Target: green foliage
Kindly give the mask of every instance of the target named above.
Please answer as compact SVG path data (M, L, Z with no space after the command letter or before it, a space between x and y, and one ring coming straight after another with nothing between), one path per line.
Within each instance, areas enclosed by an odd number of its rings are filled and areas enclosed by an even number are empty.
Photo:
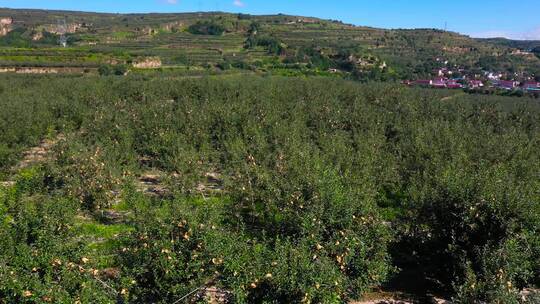
M127 66L123 64L120 64L116 65L101 65L98 69L98 73L102 76L111 76L109 75L121 76L126 74L128 70Z
M522 240L511 239L500 245L500 249L487 246L481 249L479 253L480 264L477 271L473 270L474 266L466 262L464 282L457 286L456 294L456 298L459 303L468 303L481 301L485 301L489 303L520 303L521 298L518 293L523 283L528 281L533 274L535 265L530 264L536 257L532 255L531 246Z
M425 151L419 160L409 154L405 159L406 168L411 168L410 173L402 172L408 185L399 187L411 213L403 213L403 239L398 248L410 248L404 255L411 254L416 267L428 277L435 277L444 288L454 285L465 303L480 301L507 303L505 299L516 296L516 290L538 281L538 214L536 182L530 184L524 181L539 168L535 165L523 171L516 169L536 158L530 149L517 148L512 153L509 159L504 147L526 145L538 130L518 127L520 131L509 120L512 115L496 109L485 110L465 120L460 119L464 113L447 114L447 119L454 116L460 124L450 125L446 122L433 122L438 125L445 125L445 135L435 134L422 128L414 131L423 141L431 143L431 147L417 146L410 151ZM475 137L475 148L462 142ZM524 122L536 119L522 112ZM502 138L513 137L513 139L501 145ZM403 148L410 144L399 139ZM439 147L442 154L430 152ZM439 141L442 135L445 139L445 144ZM477 131L486 136L473 135ZM463 138L458 140L458 130Z
M123 64L118 64L120 65L115 65L113 68L113 74L117 76L121 76L126 74L128 72L128 68L127 66Z
M247 14L239 13L237 16L238 19L241 20L247 20L251 19L251 15Z
M259 36L251 35L246 41L244 47L247 48L253 48L257 46L263 47L271 54L280 55L284 53L286 47L283 42L278 39L274 37L268 36Z
M45 137L61 132L67 136L54 147L49 163L17 171L16 185L0 188L0 281L0 298L7 303L38 302L49 296L53 302L114 302L115 294L95 280L92 273L78 269L83 257L91 259L83 269L119 269L116 277L102 278L128 302L172 303L199 286L214 286L230 292L235 303L344 303L387 281L397 267L408 271L415 270L463 303L516 303L519 290L540 283L540 210L538 204L540 108L533 99L461 94L443 102L449 91L411 89L393 84L364 84L326 78L231 77L186 79L154 76L99 77L3 76L0 104L0 152L3 162L2 176L7 176L21 153ZM136 190L137 179L148 170L162 172L164 186L171 190L166 199L147 197ZM224 191L201 194L208 172L221 176ZM111 225L98 214L104 209L126 213L121 223Z
M259 239L252 239L252 227L240 228L244 225L228 213L231 203L207 202L202 203L181 201L164 203L159 209L141 200L137 202L136 232L126 238L120 251L120 263L128 277L124 280L134 282L130 286L130 302L170 302L209 282L232 292L238 303L258 303L268 301L278 301L282 303L296 303L305 300L328 303L339 303L350 294L349 290L360 292L366 289L366 283L379 281L388 269L384 257L374 256L372 250L366 250L370 245L358 243L371 238L366 235L356 235L348 230L333 235L333 240L321 243L329 246L324 248L317 241L325 233L312 230L318 237L291 238L284 234L280 236L269 236L264 231ZM371 231L367 226L363 231Z
M3 93L1 98L0 125L0 168L6 169L13 164L24 147L37 144L39 140L47 135L48 130L57 130L64 127L68 129L75 124L83 113L78 110L82 104L73 105L69 108L68 95L57 95L61 91L68 89L58 82L56 88L59 92L43 86L31 88L35 84L44 82L30 78L26 79L6 77L4 84L11 87L9 94Z
M58 45L59 43L59 36L55 34L50 33L46 31L43 31L42 34L43 36L39 41L40 44L54 45Z
M159 57L166 65L190 65L201 68L207 65L215 66L233 54L249 64L261 60L270 60L278 54L281 61L293 64L309 64L312 71L334 68L351 73L356 72L351 79L370 80L417 79L432 76L433 69L442 67L441 59L448 60L448 67L464 68L469 75L480 74L480 70L489 70L511 74L524 72L523 78L540 74L540 59L536 56L511 54L515 49L536 51L539 42L531 41L494 40L476 39L454 33L431 29L403 30L390 30L348 25L336 21L283 15L254 16L241 14L213 13L153 14L141 15L109 14L0 9L0 15L13 17L12 31L0 39L1 52L9 51L14 56L0 56L1 65L14 66L40 66L96 68L109 62L130 60L126 56L138 56ZM388 73L369 68L354 70L355 63L339 60L340 54L348 50L357 57L372 56L387 63L389 69ZM59 20L67 19L69 28L77 27L75 33L66 34L68 48L50 48L58 44L58 36L45 31L42 39L33 42L34 30L51 30ZM316 50L315 55L303 56L306 49ZM187 60L177 58L179 52L186 53ZM298 75L293 65L289 72L284 74ZM89 54L99 54L98 58L88 59ZM265 48L268 52L264 53L257 48ZM341 76L351 76L343 72ZM149 71L136 71L144 74Z
M225 27L222 25L214 21L198 21L198 22L190 26L189 26L188 30L191 34L198 35L214 35L218 36L223 34L225 31Z
M176 56L172 59L172 61L173 63L185 65L189 65L190 63L189 57L185 54L180 54Z
M86 265L82 268L82 244L74 240L76 236L71 229L77 206L74 201L62 198L28 198L27 195L36 192L43 191L44 182L38 171L28 171L21 175L15 188L7 189L0 189L0 281L0 298L7 303L33 303L86 301L107 301L110 297L100 284L92 278L90 266Z
M98 73L102 76L106 76L111 75L112 71L111 66L107 65L101 65L98 69Z
M11 31L6 35L2 37L0 37L0 46L8 46L13 47L26 48L31 46L31 39L30 37L24 28L18 28Z

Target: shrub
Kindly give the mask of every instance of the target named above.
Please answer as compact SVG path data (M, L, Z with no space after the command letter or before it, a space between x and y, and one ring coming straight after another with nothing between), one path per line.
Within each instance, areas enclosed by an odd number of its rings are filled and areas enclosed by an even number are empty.
M23 48L27 48L31 46L32 42L31 38L29 34L25 28L15 28L4 36L0 38L0 46L5 46Z
M114 201L114 190L118 191L122 182L119 174L114 172L114 167L105 165L107 161L99 148L93 151L87 151L76 149L70 149L65 143L58 146L59 156L55 163L55 167L50 169L55 171L54 176L59 177L59 180L54 182L62 184L63 189L69 197L75 199L79 202L81 207L88 211L93 211L110 207Z
M252 35L245 41L244 46L246 48L253 48L257 46L263 47L267 49L268 53L278 55L283 55L286 49L286 45L278 39L274 37L268 36L264 36L260 37L255 35Z
M217 36L221 35L225 32L225 28L224 26L213 21L199 21L194 24L188 27L188 32L195 35L213 35Z
M125 75L128 71L128 67L126 65L122 64L117 64L119 65L101 65L98 69L98 73L102 76L108 76L112 75L121 76Z
M0 282L0 297L4 303L32 303L88 301L110 301L111 297L100 283L93 278L93 271L87 264L81 269L82 252L83 244L76 241L72 230L74 215L78 206L75 202L68 199L43 198L37 199L28 199L28 190L39 191L38 175L25 174L19 181L16 187L5 190L0 189Z
M111 75L112 71L111 66L107 65L100 65L98 69L98 73L102 76L106 76Z
M458 294L465 304L478 301L510 303L517 297L517 290L538 281L539 275L538 255L540 251L538 234L540 216L533 204L535 195L533 188L515 179L509 167L500 165L489 168L476 168L477 174L466 173L466 169L449 169L441 171L442 176L432 178L429 186L416 195L415 216L407 221L414 224L413 229L409 235L414 241L419 263L423 266L427 276L436 278L445 286L456 285Z
M120 65L115 65L113 68L114 75L120 76L125 75L128 71L128 70L127 66L123 64L118 64Z
M287 202L273 201L261 195L252 202L253 194L238 193L230 200L199 202L180 201L163 204L159 211L143 200L139 205L145 206L138 211L137 231L124 241L119 263L136 283L130 291L131 301L170 302L205 284L215 285L233 293L236 303L258 303L268 301L277 301L281 303L295 303L305 301L320 303L341 303L345 299L357 296L369 288L383 281L390 269L386 252L386 245L389 235L382 223L378 222L376 212L360 202L356 204L347 197L352 192L346 192L338 177L327 172L317 192L310 193L312 202L304 201L304 197L297 197L293 207ZM281 213L272 213L268 210L284 206ZM283 196L291 199L290 193L284 191ZM305 204L305 212L300 209L300 204ZM240 217L234 210L243 213ZM260 214L253 219L252 214ZM320 200L314 195L321 195Z
M334 169L319 167L316 159L307 162L295 163L299 160L282 161L279 167L282 173L273 173L255 165L256 158L253 163L248 170L235 173L233 196L233 205L231 217L240 219L242 224L255 239L261 236L272 239L298 240L289 245L306 251L298 254L313 255L314 261L319 261L339 278L339 285L342 291L335 294L342 297L356 296L385 280L391 269L388 263L387 246L390 236L369 196L349 187ZM331 281L318 282L327 286L332 285Z

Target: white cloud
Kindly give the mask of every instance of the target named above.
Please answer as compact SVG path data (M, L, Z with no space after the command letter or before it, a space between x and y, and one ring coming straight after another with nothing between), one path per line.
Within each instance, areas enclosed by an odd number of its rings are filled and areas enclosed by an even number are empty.
M233 6L234 5L238 7L243 7L245 6L244 2L241 1L243 0L234 0L233 2Z
M523 33L521 37L526 40L540 40L540 27L537 28L527 32Z
M473 37L478 38L499 38L499 37L518 40L540 40L540 26L538 28L522 32L498 30L482 32L474 33L469 34Z
M504 31L484 31L486 32L481 32L471 33L470 36L476 38L508 38L509 36L508 32Z
M166 0L166 3L171 4L173 5L178 4L178 0Z

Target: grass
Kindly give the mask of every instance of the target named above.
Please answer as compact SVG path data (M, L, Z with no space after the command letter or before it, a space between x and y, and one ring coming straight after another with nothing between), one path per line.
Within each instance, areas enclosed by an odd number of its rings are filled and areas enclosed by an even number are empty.
M74 228L77 240L83 240L84 244L84 251L89 258L92 259L97 267L104 268L113 267L115 264L116 251L118 247L119 237L133 231L133 227L125 224L116 224L108 225L97 223L92 219L78 218L78 222Z
M100 224L96 222L82 222L75 228L78 230L78 234L82 236L90 237L98 239L110 239L118 237L120 234L127 233L132 231L132 227L128 225L124 224L112 224L110 225Z

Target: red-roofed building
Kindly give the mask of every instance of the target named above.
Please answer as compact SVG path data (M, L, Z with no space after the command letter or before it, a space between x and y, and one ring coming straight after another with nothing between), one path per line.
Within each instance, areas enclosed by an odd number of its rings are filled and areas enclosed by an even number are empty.
M436 88L445 88L446 86L446 80L442 78L438 78L438 79L433 80L431 85Z
M448 80L446 83L446 87L450 89L456 89L463 88L463 85L456 80L455 80L451 79L453 80Z
M417 80L412 84L424 86L428 86L432 85L433 81L431 80Z
M472 80L468 82L469 89L470 88L479 88L484 87L484 83L482 81L478 80Z
M540 91L540 82L524 82L522 86L523 90L532 91Z
M518 85L519 84L515 81L511 81L499 80L496 84L497 87L502 89L511 90L517 87Z

